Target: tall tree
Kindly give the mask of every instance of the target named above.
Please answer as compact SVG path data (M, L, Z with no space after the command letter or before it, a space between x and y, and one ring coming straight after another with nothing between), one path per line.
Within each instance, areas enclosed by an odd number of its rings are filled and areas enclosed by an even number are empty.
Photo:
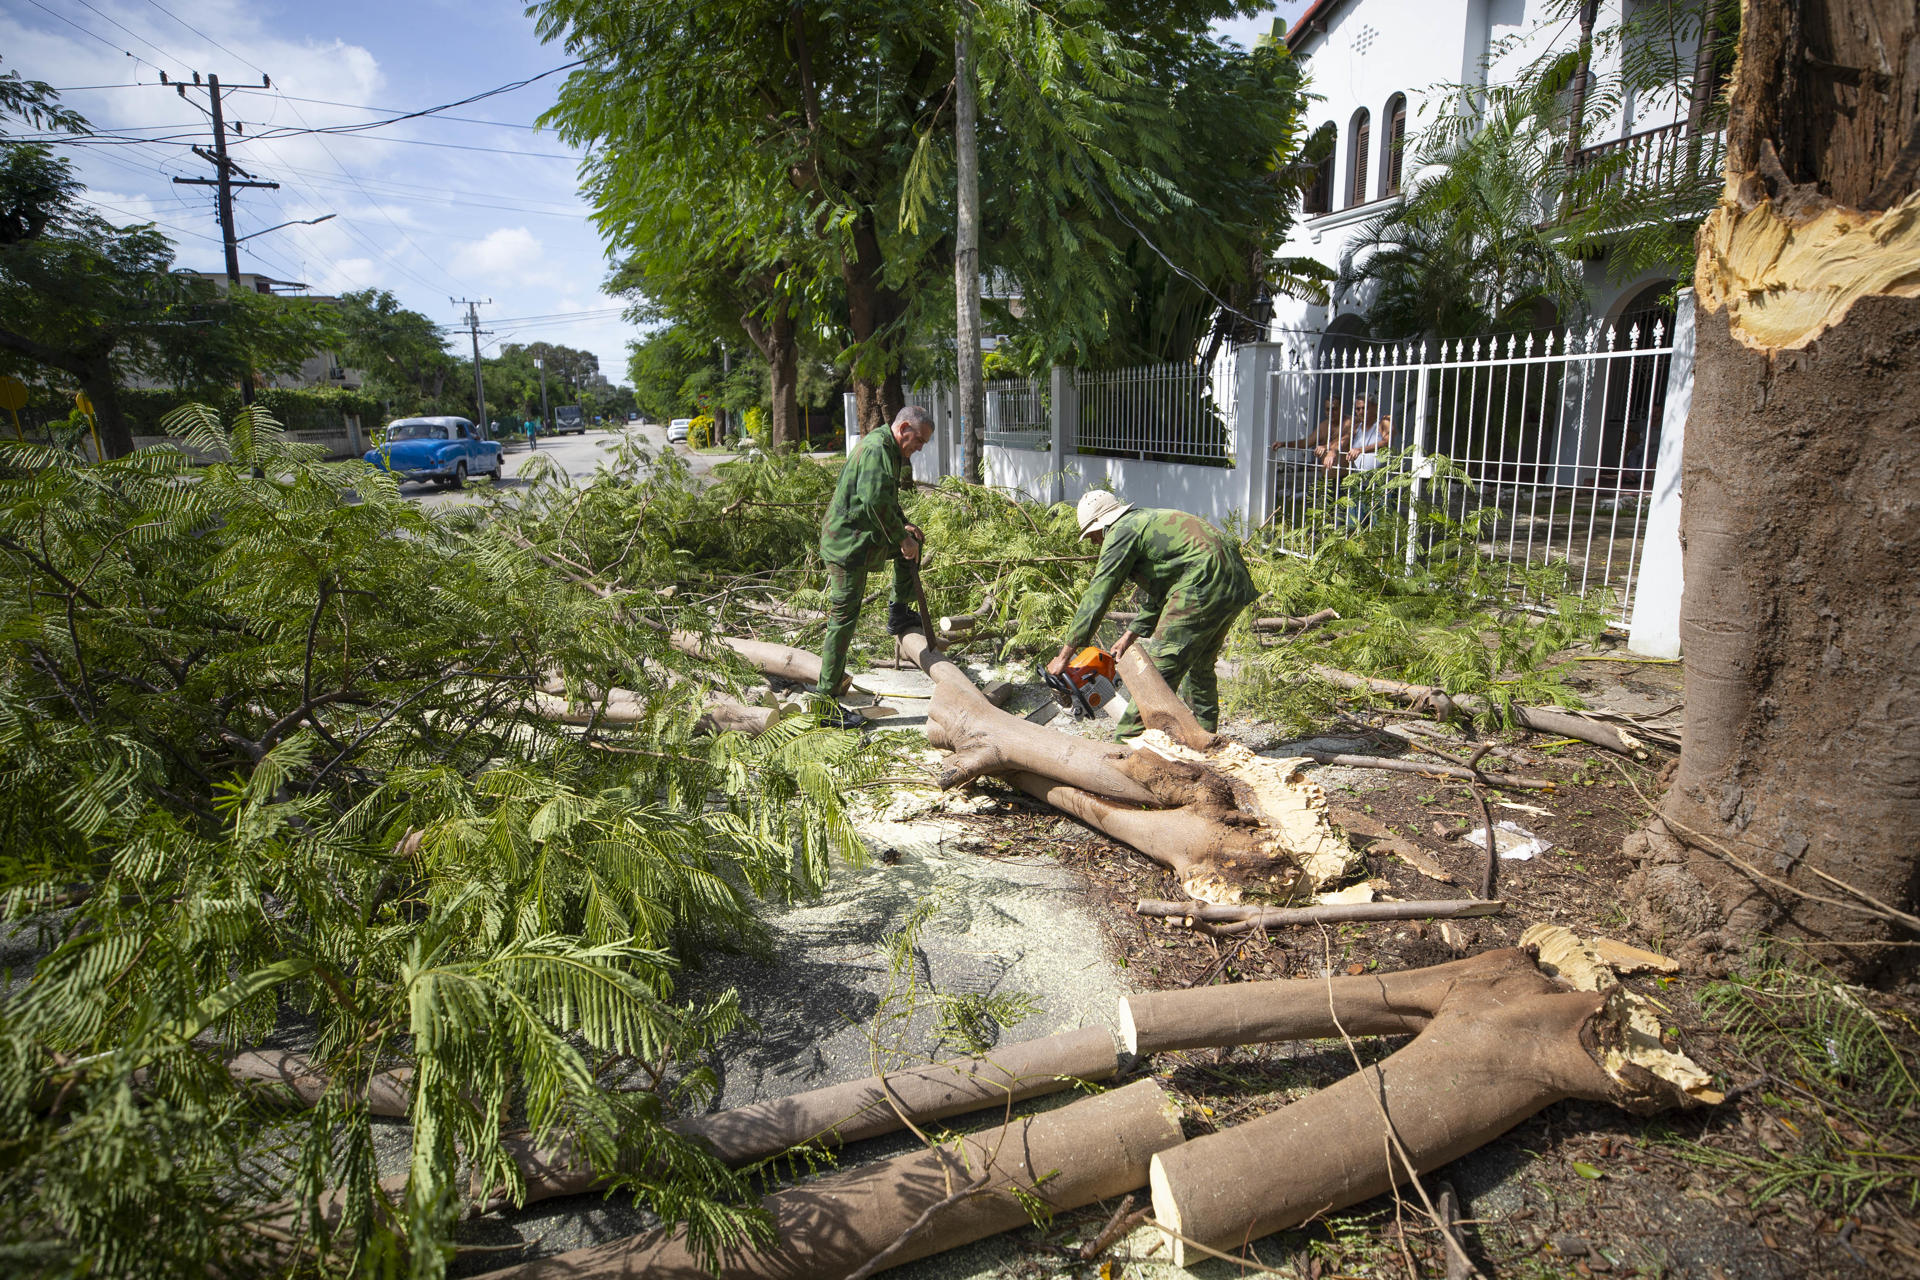
M429 316L402 307L390 291L370 289L343 294L340 301L341 320L346 334L342 353L348 365L363 370L366 392L387 401L390 413L414 414L450 407L447 386L458 365L447 349L440 329Z
M1777 929L1833 948L1838 960L1868 968L1888 954L1871 944L1912 933L1920 845L1920 632L1913 609L1920 598L1920 211L1920 12L1910 0L1858 0L1845 6L1747 0L1730 106L1725 190L1698 237L1695 389L1682 460L1687 724L1677 774L1652 825L1641 895L1684 935L1722 927L1733 937Z
M963 476L972 483L981 483L985 401L981 341L979 238L980 234L979 173L974 77L971 67L971 22L962 14L956 39L955 66L956 239L955 258L957 390L963 437Z

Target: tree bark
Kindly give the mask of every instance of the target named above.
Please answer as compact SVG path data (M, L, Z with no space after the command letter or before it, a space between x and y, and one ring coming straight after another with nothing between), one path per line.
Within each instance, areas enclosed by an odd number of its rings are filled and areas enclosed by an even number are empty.
M1810 940L1850 943L1815 953L1859 973L1877 968L1889 952L1861 944L1893 939L1912 916L1920 859L1920 637L1913 610L1920 593L1920 233L1920 11L1908 0L1813 6L1748 0L1730 101L1727 189L1698 236L1696 387L1683 456L1685 594L1681 619L1688 707L1679 768L1656 821L1629 846L1648 862L1630 884L1648 918L1706 947L1777 929Z
M1014 1191L1058 1213L1144 1186L1151 1156L1183 1141L1177 1108L1154 1081L1146 1080L1036 1116L1022 1117L954 1142L913 1152L778 1192L762 1201L774 1219L778 1239L769 1250L722 1249L711 1272L703 1266L680 1232L655 1231L490 1274L498 1280L600 1280L644 1276L664 1280L833 1280L902 1264L1030 1223L1029 1213Z
M1361 1201L1472 1151L1550 1103L1569 1097L1609 1102L1640 1114L1717 1100L1706 1075L1684 1058L1646 1043L1659 1032L1636 999L1617 987L1605 992L1568 990L1546 977L1521 950L1501 950L1435 968L1378 976L1245 984L1127 997L1121 1002L1129 1047L1159 1049L1340 1036L1418 1034L1410 1045L1300 1102L1155 1155L1150 1176L1156 1220L1187 1237L1223 1250ZM1198 1260L1183 1241L1172 1239L1175 1266Z
M806 435L798 398L798 370L797 323L785 302L777 300L769 308L770 314L764 319L751 313L742 317L742 327L768 363L771 412L769 431L771 445L775 451L804 447Z
M857 346L851 374L856 400L856 416L861 435L889 426L905 402L899 373L897 321L900 313L900 299L883 284L884 263L872 208L862 208L851 227L852 253L842 253L842 271L849 311L849 328Z
M975 111L975 90L971 66L971 29L963 17L956 40L955 65L955 133L957 185L955 275L956 298L957 400L962 438L963 477L970 483L981 484L985 401L981 339L979 237L980 230L979 175Z
M1240 777L1194 759L1092 741L1051 730L994 707L965 674L918 631L901 639L901 652L933 679L936 689L929 715L929 741L953 751L937 780L946 789L986 775L1003 775L1015 786L1141 852L1173 871L1189 894L1207 901L1239 901L1249 892L1284 903L1313 890L1322 879L1348 870L1346 856L1325 857L1328 845L1350 852L1325 823L1308 814L1304 832L1289 827L1284 816L1272 827L1263 818L1260 790Z

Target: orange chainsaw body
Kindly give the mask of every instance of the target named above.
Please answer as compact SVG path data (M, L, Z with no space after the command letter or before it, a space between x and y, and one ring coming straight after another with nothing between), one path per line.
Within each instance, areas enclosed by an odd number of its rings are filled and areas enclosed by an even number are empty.
M1112 654L1098 647L1088 646L1077 653L1058 677L1048 677L1047 682L1053 688L1057 701L1084 716L1092 716L1116 697L1117 662Z

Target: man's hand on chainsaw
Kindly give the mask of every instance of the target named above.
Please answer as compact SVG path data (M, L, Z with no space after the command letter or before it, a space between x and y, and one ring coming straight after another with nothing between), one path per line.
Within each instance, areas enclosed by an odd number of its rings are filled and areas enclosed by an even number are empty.
M1046 667L1047 674L1057 676L1064 672L1073 654L1072 646L1063 646L1055 658L1048 663Z
M1130 629L1121 634L1111 651L1112 656L1117 660L1124 655L1135 642L1137 638Z

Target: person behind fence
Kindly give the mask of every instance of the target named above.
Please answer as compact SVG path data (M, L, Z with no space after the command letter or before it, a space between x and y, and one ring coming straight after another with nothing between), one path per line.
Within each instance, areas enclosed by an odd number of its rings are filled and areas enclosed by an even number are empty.
M910 477L908 462L931 438L935 427L927 409L909 404L896 415L889 429L871 431L861 439L841 473L821 528L821 554L826 563L829 615L821 652L821 675L815 692L835 700L845 672L847 653L857 625L869 573L891 560L893 575L888 620L889 633L898 636L927 625L911 602L917 593L915 576L924 534L906 521L899 494ZM863 719L834 702L823 708L823 720L839 727L857 727Z
M1237 543L1200 518L1177 510L1136 508L1104 490L1092 490L1081 498L1076 513L1082 538L1101 548L1100 558L1062 646L1046 669L1058 675L1080 647L1090 643L1115 594L1129 580L1139 588L1139 614L1113 647L1117 658L1144 635L1152 663L1207 730L1218 729L1219 701L1216 663L1233 621L1259 597ZM1130 706L1116 730L1118 738L1131 737L1143 729L1138 710Z
M1378 412L1378 397L1364 393L1355 400L1351 431L1339 460L1349 469L1349 497L1353 507L1344 519L1356 525L1366 522L1371 512L1370 485L1380 483L1367 475L1382 466L1382 453L1391 446L1392 419Z

